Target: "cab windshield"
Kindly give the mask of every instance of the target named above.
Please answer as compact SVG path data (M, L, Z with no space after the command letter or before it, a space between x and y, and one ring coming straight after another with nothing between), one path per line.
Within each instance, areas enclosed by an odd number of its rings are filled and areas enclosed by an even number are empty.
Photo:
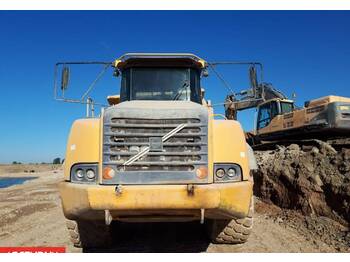
M140 100L174 100L191 101L200 103L199 71L191 68L155 67L132 67L124 70L122 74L121 101Z

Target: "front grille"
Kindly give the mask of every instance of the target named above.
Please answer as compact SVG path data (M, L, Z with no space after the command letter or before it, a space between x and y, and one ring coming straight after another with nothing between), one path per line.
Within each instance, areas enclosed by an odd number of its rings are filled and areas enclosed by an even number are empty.
M194 172L197 166L207 165L207 121L203 121L199 118L160 119L135 119L127 118L113 117L104 123L104 142L103 153L104 165L113 165L118 172L137 171L181 171ZM126 161L144 149L150 146L150 138L158 137L162 137L180 125L185 124L187 126L162 143L162 150L149 152L138 160L129 165L123 165Z

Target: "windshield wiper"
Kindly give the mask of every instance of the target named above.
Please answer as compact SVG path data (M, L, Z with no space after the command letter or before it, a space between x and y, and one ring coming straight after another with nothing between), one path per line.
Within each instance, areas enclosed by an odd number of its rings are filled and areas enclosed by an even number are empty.
M174 101L179 99L181 95L183 90L188 87L190 86L189 83L188 79L187 81L186 79L183 85L177 92L173 99Z

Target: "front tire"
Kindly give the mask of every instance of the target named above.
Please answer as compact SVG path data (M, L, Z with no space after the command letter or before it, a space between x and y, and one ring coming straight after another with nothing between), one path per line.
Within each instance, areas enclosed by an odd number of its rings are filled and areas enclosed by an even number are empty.
M252 196L248 215L244 218L228 220L211 220L209 224L208 232L211 239L213 243L226 244L242 244L246 242L252 230L253 226L253 221L254 207L253 198Z
M67 226L69 233L71 241L75 247L84 248L91 248L106 247L110 245L111 241L111 236L109 226L105 225L105 221L101 221L79 220L78 221L72 220L67 220Z

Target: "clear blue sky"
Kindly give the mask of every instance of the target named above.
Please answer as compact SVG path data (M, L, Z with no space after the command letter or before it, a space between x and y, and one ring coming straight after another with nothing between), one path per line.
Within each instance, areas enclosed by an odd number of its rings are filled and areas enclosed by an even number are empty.
M2 12L0 14L0 31L2 35L0 43L0 82L1 94L0 163L16 161L29 162L51 161L56 156L63 157L70 126L75 119L84 116L85 108L80 105L60 103L53 100L53 66L57 61L68 60L100 60L111 61L126 52L193 52L209 61L218 60L251 60L263 62L265 68L265 79L290 96L293 92L297 92L297 101L301 105L303 101L330 94L350 96L349 82L350 42L350 12L293 12L289 11L267 12L210 12L179 11L175 12L141 12L137 11L105 12L62 12L56 11L34 12ZM213 103L223 101L227 92L212 74L203 84L207 91L207 96ZM225 71L227 78L236 92L246 87L243 80L247 77L245 71ZM106 94L119 94L119 82L114 78L97 87L96 94L100 98ZM252 129L254 111L240 115L240 119L245 129ZM79 81L74 82L83 90L96 74L89 71L85 78L75 75ZM220 106L218 112L224 112Z

